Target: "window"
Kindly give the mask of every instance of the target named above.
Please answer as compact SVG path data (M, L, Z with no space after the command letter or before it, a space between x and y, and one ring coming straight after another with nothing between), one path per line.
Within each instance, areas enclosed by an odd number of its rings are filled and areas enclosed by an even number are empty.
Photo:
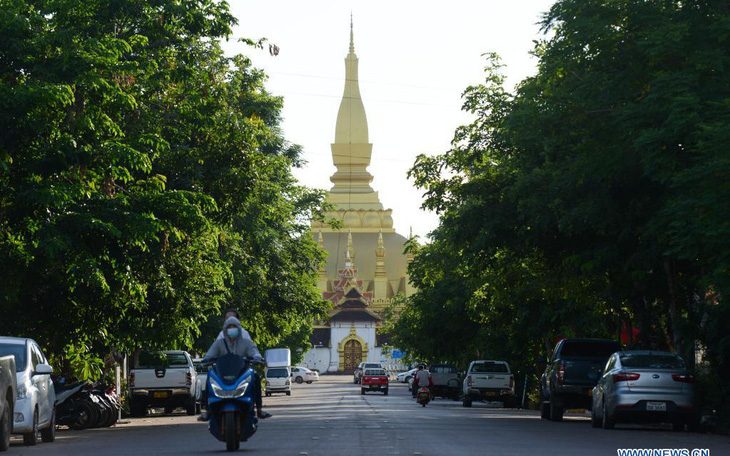
M31 354L32 366L34 370L39 364L43 364L44 363L44 359L42 354L41 353L39 348L35 344L31 344Z
M266 377L269 378L286 378L290 376L288 370L285 368L271 368L266 371Z
M685 369L686 367L684 362L679 356L668 354L625 354L621 356L621 361L624 367L631 368L667 369Z
M560 357L585 357L606 358L618 351L620 351L620 347L618 343L611 341L604 341L566 340L561 351Z
M188 367L188 359L185 353L180 352L176 353L148 352L141 352L140 354L135 368L140 369L164 367Z
M452 366L431 366L428 370L432 373L447 374L456 374L457 372L456 368Z
M510 373L506 363L485 362L487 363L478 363L473 365L471 372L474 373Z
M368 369L364 372L366 376L385 376L386 374L384 369Z
M16 372L21 372L25 370L27 363L27 355L26 348L24 344L0 344L0 357L4 356L8 356L12 355L15 359L16 368Z

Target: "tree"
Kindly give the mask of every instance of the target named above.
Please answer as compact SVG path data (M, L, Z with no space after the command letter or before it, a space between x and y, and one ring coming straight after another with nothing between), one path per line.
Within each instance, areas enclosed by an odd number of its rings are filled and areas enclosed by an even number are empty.
M92 0L87 2L3 0L0 10L0 28L6 35L0 47L0 214L0 315L0 333L33 336L53 354L95 357L114 349L191 347L204 320L219 313L221 305L248 303L244 314L264 345L286 340L295 345L306 339L307 326L326 306L316 292L316 270L324 257L308 234L306 218L318 215L323 195L297 185L289 170L300 165L299 149L285 141L279 128L281 101L264 90L265 74L253 68L246 56L225 57L218 41L229 36L235 22L225 2L198 0L180 2L169 0Z

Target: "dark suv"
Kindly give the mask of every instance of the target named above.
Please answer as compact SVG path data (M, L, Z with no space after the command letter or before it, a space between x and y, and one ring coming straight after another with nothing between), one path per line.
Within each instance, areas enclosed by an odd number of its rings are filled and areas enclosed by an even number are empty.
M556 421L562 420L565 409L577 408L582 409L590 409L592 405L591 394L593 388L597 383L609 357L614 353L621 350L620 344L614 340L602 339L565 339L558 342L541 378L541 393L542 397L541 412L541 418Z

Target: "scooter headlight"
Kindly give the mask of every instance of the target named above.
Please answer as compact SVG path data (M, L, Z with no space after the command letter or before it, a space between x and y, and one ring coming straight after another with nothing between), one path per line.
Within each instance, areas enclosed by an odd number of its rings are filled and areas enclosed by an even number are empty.
M237 385L235 389L229 390L223 389L212 377L210 381L212 393L217 397L222 398L236 398L240 397L244 395L248 387L250 382L249 378L244 379Z

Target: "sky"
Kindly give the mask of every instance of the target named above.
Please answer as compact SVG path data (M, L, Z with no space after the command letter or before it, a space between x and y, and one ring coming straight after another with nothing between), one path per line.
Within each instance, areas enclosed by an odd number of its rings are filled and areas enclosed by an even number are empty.
M232 12L239 22L231 38L223 45L228 54L244 53L270 77L266 85L270 93L284 97L282 129L286 140L302 146L307 165L293 172L303 185L329 190L332 186L329 178L335 171L329 146L334 140L337 113L344 88L344 59L348 51L351 13L353 17L355 50L359 60L360 89L368 120L369 138L374 148L369 172L375 176L372 184L385 208L393 209L394 226L399 234L408 235L410 230L425 241L428 233L438 226L438 215L421 209L423 191L416 188L406 174L419 154L435 155L448 151L456 127L470 123L471 117L462 111L461 95L467 86L484 82L484 52L496 52L502 57L508 90L536 71L536 59L530 55L535 40L543 38L538 21L555 0L452 0L448 1L374 0L269 0L265 1L229 0ZM279 47L279 55L271 56L266 45L262 51L237 42L239 38L265 39Z

